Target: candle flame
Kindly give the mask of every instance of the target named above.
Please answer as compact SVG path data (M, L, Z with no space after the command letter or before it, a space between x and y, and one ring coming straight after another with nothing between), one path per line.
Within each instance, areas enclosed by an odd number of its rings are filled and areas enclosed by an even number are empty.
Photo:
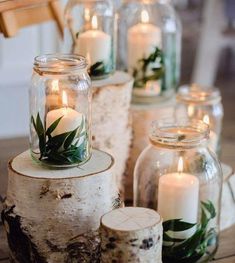
M208 115L205 115L203 118L203 122L207 124L208 125L210 125L210 120Z
M52 85L51 83L52 87L52 92L58 92L59 90L59 85L58 84L59 80L52 80Z
M87 8L85 8L84 13L85 20L88 21L90 20L90 10Z
M62 103L64 107L68 107L68 101L67 94L64 90L62 93Z
M92 18L92 29L98 29L98 23L97 16L94 15Z
M193 105L189 105L188 108L188 113L189 117L192 117L194 113L194 106Z
M178 163L178 172L181 173L183 172L183 159L184 158L180 157Z
M148 23L149 21L149 15L147 11L146 10L142 10L141 15L141 21L144 23Z

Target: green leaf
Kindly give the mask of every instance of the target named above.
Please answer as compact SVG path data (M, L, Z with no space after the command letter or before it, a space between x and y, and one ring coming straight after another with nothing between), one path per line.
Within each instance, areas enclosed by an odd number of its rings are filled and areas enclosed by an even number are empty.
M213 204L211 201L208 201L208 203L204 202L201 202L202 204L207 210L210 214L211 219L215 217L216 216L216 212Z
M71 132L65 132L67 133L63 133L50 138L49 139L47 144L49 148L53 150L57 150L61 147L62 147L66 139L70 133Z
M100 61L101 62L96 62L95 64L91 66L89 70L89 74L92 76L100 76L105 74L105 66L104 62Z
M44 129L43 124L40 117L39 113L37 114L36 123L37 131L38 135L40 135L44 134Z
M55 130L58 125L60 121L63 117L62 115L60 118L59 118L50 125L46 132L46 135L51 135L51 133Z
M183 220L181 219L172 219L174 220L170 220L163 222L163 227L164 231L175 231L173 232L183 231L187 230L195 226L197 224L188 223L180 220Z
M66 139L64 143L64 148L66 149L71 145L75 138L77 134L77 131L79 127L78 127L70 133Z

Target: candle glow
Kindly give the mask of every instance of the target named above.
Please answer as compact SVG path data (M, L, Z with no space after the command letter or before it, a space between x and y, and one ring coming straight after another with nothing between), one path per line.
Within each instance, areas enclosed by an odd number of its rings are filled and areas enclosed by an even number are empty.
M149 15L147 11L146 10L142 10L141 15L141 22L144 23L148 23L149 21Z
M92 23L91 21L92 27L92 29L98 29L98 23L97 16L93 16L92 19Z

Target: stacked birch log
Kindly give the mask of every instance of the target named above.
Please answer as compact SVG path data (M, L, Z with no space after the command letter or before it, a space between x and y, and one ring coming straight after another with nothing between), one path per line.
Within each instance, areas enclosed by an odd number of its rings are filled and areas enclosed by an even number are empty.
M111 171L114 161L112 157L107 153L95 150L90 160L78 168L51 170L34 163L31 158L29 151L20 154L9 163L9 175L7 197L5 204L5 208L2 214L2 219L6 230L10 252L11 261L20 263L27 262L47 263L82 262L99 262L100 258L100 239L98 231L100 223L101 216L113 209L119 207L120 203L119 195Z

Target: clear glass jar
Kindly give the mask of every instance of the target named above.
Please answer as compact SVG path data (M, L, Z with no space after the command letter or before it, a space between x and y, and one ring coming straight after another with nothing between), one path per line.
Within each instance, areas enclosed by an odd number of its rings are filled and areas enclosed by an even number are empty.
M120 9L118 15L118 54L117 59L119 69L126 70L135 78L133 95L135 100L142 101L137 98L142 97L144 102L144 98L151 98L155 101L171 97L179 83L181 58L181 24L179 19L170 0L126 0Z
M221 168L216 156L212 152L208 150L206 142L209 135L209 126L200 121L184 121L177 123L173 121L154 122L150 136L150 145L142 152L137 161L134 172L134 206L148 207L157 210L163 218L163 229L164 233L163 238L163 262L171 263L196 262L207 262L215 254L218 244L219 223L222 182L222 173Z
M222 124L223 116L223 106L221 100L221 95L219 89L213 87L209 87L203 86L196 84L186 85L180 87L177 94L177 100L176 113L178 118L185 118L201 120L208 124L210 127L210 134L208 142L211 150L219 155L221 147L220 143L221 139Z
M69 0L65 9L65 16L67 32L64 37L68 37L68 32L72 40L71 47L71 52L84 56L85 56L89 65L89 73L92 79L100 79L105 78L115 71L116 59L115 52L115 23L116 21L112 1L106 0Z
M33 159L45 165L57 167L63 167L76 166L85 162L90 158L91 152L90 125L91 127L91 82L87 70L87 64L85 58L77 55L49 54L51 55L43 55L35 58L30 90L29 94L30 100L30 148Z

